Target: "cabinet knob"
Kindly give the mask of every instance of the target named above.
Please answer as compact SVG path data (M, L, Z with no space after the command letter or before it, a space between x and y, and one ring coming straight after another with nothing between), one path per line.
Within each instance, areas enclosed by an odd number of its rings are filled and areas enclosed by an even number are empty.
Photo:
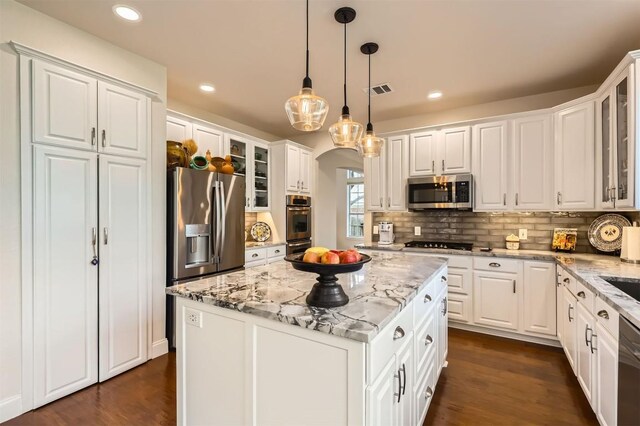
M425 392L425 398L426 400L430 399L433 395L433 391L430 386L428 386Z
M405 335L405 331L399 326L397 326L394 332L393 336L393 340L397 340L403 338Z
M570 283L570 279L569 278L565 278L564 277L563 282L568 284Z
M501 267L501 264L500 264L496 262L492 262L488 264L490 265L488 266L496 268Z
M425 339L425 346L427 346L433 343L433 338L429 335L427 335Z
M281 253L280 252L279 248L278 250L275 250L276 255L277 254Z
M581 291L577 293L577 296L582 298L585 299L586 297L585 293L583 292L585 291Z
M600 317L608 320L609 319L609 315L607 311L605 310L601 310L596 314Z
M447 282L447 277L443 276L441 278L442 283L443 282Z
M254 253L252 256L252 258L255 258L259 256L257 253Z
M432 297L431 296L427 294L428 295L425 295L424 299L424 303L427 303L432 301Z

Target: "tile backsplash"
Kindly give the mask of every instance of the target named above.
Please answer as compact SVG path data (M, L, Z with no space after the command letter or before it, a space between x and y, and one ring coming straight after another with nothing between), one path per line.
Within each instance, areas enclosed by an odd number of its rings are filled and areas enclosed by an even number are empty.
M245 231L246 229L248 233L250 229L257 221L257 213L253 212L246 212L245 215Z
M395 242L402 243L413 240L432 240L472 242L476 247L490 246L496 248L505 248L505 236L512 233L517 235L520 228L527 228L528 239L520 242L520 249L550 250L554 228L563 227L578 228L576 252L593 253L598 252L589 243L587 235L588 228L593 220L606 212L569 212L485 213L451 210L436 210L420 212L389 212L373 214L373 226L382 221L389 221L394 224ZM625 216L631 221L640 221L640 212L615 212ZM414 226L421 226L421 236L414 236ZM373 241L378 241L378 235L373 235Z

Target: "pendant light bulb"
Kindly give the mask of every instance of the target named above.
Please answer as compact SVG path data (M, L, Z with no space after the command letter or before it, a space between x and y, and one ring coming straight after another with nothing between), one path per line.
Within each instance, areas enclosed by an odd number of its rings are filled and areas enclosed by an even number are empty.
M361 156L368 158L379 157L385 140L376 136L371 121L371 55L377 52L378 46L376 43L370 42L362 45L361 50L362 53L368 55L368 117L367 129L364 138L358 143L357 148Z
M312 88L312 82L309 76L309 0L307 0L306 5L306 75L303 81L302 88L298 94L288 99L285 105L285 110L291 125L296 129L301 131L310 132L320 129L323 125L328 114L329 106L325 99L316 95Z
M353 21L356 16L355 10L349 7L344 7L337 10L334 16L337 21L344 25L344 83L343 87L344 101L344 105L342 109L342 113L337 122L332 125L329 130L334 146L342 148L347 148L356 149L362 137L363 131L363 125L353 120L351 117L347 103L347 90L346 79L347 71L346 54L347 32L347 24Z

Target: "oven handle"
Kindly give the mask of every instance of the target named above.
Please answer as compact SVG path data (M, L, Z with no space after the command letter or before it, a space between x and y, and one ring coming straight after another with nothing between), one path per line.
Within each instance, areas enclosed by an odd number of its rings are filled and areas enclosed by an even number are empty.
M305 245L309 245L310 243L310 241L304 241L306 242L292 243L287 243L288 246L293 247L299 247Z
M309 211L312 209L309 207L287 207L287 210L292 211Z

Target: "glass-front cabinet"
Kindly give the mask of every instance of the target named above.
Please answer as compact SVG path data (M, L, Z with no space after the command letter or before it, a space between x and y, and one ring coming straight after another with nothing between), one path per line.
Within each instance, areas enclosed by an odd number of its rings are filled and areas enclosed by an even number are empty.
M633 178L635 174L633 157L634 145L633 135L630 129L631 117L630 81L633 75L633 63L612 83L610 89L606 91L598 101L597 115L598 165L600 169L598 187L598 194L600 203L603 208L615 208L634 207L634 185Z
M256 143L254 144L253 161L254 165L253 170L253 181L254 185L253 206L254 210L267 210L269 206L269 150L267 146L263 146Z
M228 142L229 151L235 171L234 174L246 178L245 210L249 212L264 211L269 210L270 204L270 188L269 184L270 164L269 149L268 144L261 143L247 138L231 135Z

